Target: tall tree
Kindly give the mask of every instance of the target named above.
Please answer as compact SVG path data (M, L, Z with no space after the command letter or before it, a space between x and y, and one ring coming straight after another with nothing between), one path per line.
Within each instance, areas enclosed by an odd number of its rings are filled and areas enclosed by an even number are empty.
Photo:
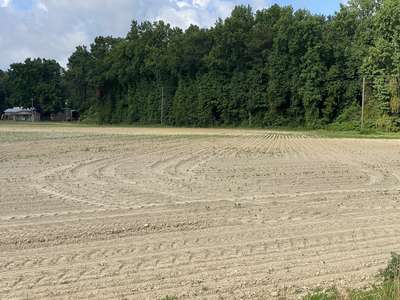
M66 73L53 61L32 58L21 64L13 64L7 74L0 75L0 97L15 105L28 105L32 96L45 112L61 110L67 97L69 105L80 110L83 118L103 123L131 122L156 123L185 126L216 126L220 125L251 126L297 126L320 127L336 122L353 122L360 109L361 99L361 78L368 75L368 91L367 115L372 121L367 123L373 126L382 118L394 124L400 113L400 20L400 6L396 0L351 0L332 16L315 15L305 10L296 11L291 7L272 6L254 13L250 6L236 6L225 20L220 19L210 28L200 28L192 24L185 30L174 28L162 21L138 23L134 20L125 38L97 37L89 47L78 47L69 59ZM2 81L6 91L2 93Z
M94 61L90 53L85 46L78 46L75 51L70 57L67 65L68 69L65 75L65 79L68 85L69 98L71 106L76 109L83 110L89 109L94 95L91 89L91 75L94 65Z
M7 104L6 99L6 73L1 70L0 71L0 113L5 109Z
M62 83L63 69L55 60L39 59L31 59L27 58L24 63L11 64L8 74L9 101L11 105L18 106L30 107L33 101L34 106L40 109L44 114L48 114L60 111L65 105L65 91Z

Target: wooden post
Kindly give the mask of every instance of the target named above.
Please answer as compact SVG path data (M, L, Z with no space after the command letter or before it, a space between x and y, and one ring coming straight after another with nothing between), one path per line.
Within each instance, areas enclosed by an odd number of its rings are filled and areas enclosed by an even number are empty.
M363 131L364 127L364 117L365 103L365 99L366 101L365 96L366 98L365 91L366 79L367 78L363 77L362 95L362 104L361 121L361 128Z
M252 126L252 115L250 109L248 112L248 122L249 126Z
M31 100L32 104L31 111L31 117L33 123L35 121L34 110L34 101L32 96Z

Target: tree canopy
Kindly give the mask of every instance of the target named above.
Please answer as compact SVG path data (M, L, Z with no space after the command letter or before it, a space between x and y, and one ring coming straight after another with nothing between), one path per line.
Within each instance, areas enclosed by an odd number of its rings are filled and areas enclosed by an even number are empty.
M104 123L128 122L160 123L162 118L167 125L188 126L295 126L319 127L334 123L357 124L359 119L363 76L368 80L368 95L367 114L369 125L395 128L400 110L400 4L395 0L351 0L332 16L315 15L305 10L294 11L291 7L274 6L254 12L250 6L236 6L226 20L218 20L213 27L205 29L192 25L185 30L174 28L162 21L138 23L134 20L125 38L97 37L89 47L79 46L68 60L67 69L63 70L54 60L28 59L23 63L11 65L9 71L0 73L0 109L6 105L28 105L33 97L43 111L55 112L63 108L65 102L79 110L84 119Z
M16 63L11 65L6 77L7 95L8 93L7 103L13 106L18 106L31 107L32 103L39 108L45 113L58 112L64 107L65 95L63 84L63 70L57 62L53 60L41 59L33 59L27 58L24 63Z

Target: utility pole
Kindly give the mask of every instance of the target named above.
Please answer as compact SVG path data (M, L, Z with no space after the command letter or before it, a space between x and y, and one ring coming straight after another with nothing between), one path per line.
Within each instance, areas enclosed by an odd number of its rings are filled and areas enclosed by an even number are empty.
M252 126L252 115L250 109L248 112L248 122L249 126Z
M363 81L362 94L362 104L361 121L361 130L365 129L364 128L364 117L365 103L365 99L366 101L365 96L366 98L365 91L366 79L367 78L363 77Z
M164 122L164 89L165 88L161 87L161 124L165 123Z
M31 117L33 123L35 121L35 117L34 104L34 100L32 96L31 100L32 104L31 109Z

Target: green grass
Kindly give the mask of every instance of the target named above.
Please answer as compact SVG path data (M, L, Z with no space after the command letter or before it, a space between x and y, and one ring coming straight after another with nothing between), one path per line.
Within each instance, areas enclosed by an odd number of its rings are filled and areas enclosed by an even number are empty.
M303 299L305 300L334 300L338 299L339 294L337 290L335 289L328 289L330 290L323 291L317 290L308 295Z
M344 291L340 291L336 289L331 289L324 291L317 290L306 296L303 300L400 300L400 255L392 253L392 256L386 268L380 272L378 276L383 282L368 289L349 289Z
M264 130L289 133L297 135L303 135L312 137L335 138L357 138L380 139L400 139L400 132L387 132L375 129L355 130L341 130L333 128L319 129L308 129L300 127L280 127L268 128L226 127L220 126L222 127L209 127L217 129L248 130ZM24 122L0 121L0 127L28 127L33 128L50 127L55 128L59 127L64 128L80 128L78 127L87 128L95 127L102 128L181 128L179 127L164 126L159 124L145 124L139 123L129 124L125 123L117 124L110 124L100 125L93 123L79 123L57 122Z
M155 123L123 123L107 124L103 124L83 122L64 122L42 121L38 122L20 121L5 121L0 121L0 126L12 126L14 127L16 126L27 127L25 126L34 127L84 127L88 128L92 127L107 128L111 127L112 128L176 128L173 126L163 125Z
M315 291L309 295L304 298L304 300L400 300L400 280L392 280L394 281L389 281L365 290L356 289L352 290L347 290L339 292L337 289L333 289L326 291Z
M78 138L82 136L81 134L67 133L56 133L36 132L0 132L0 143L5 142L35 141L50 140L59 139L74 138Z
M329 138L354 138L377 139L400 139L400 133L394 132L387 132L375 130L355 131L347 131L325 130L315 130L313 131L306 132L307 135L322 137Z
M350 293L349 299L360 300L400 300L400 280L395 280L393 281L385 282L381 285L366 291L354 291Z
M0 127L91 127L96 126L92 124L92 125L80 123L59 122L50 122L44 121L38 122L34 122L10 121L6 121L2 120L1 122L0 120Z
M400 255L393 253L387 267L378 274L378 277L381 281L381 283L366 289L355 289L339 290L335 288L328 288L324 290L317 290L304 297L303 300L400 300ZM173 296L166 296L159 300L178 300L178 298Z

